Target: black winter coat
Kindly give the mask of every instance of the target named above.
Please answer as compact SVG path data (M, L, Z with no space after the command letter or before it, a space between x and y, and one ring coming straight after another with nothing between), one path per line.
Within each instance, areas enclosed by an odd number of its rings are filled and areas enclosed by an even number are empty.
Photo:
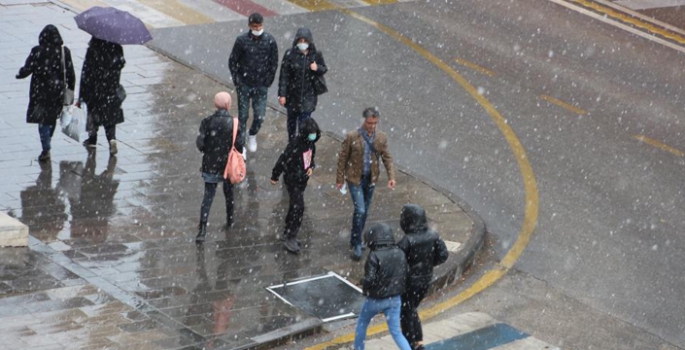
M196 145L198 149L203 155L201 171L210 174L219 174L223 175L226 165L233 138L233 118L225 109L218 109L214 114L202 120L196 141ZM238 152L242 152L244 144L244 132L239 128L237 135L237 139L235 143L235 147Z
M15 78L22 79L32 75L30 86L30 96L26 119L27 123L55 124L61 113L63 105L64 86L65 82L64 77L65 73L62 64L62 48L63 42L58 30L54 25L47 25L40 33L38 46L33 47L24 65L19 71ZM73 91L75 84L75 75L70 50L64 46L66 73L66 86Z
M269 87L273 83L278 66L278 49L276 41L269 33L264 32L258 38L249 31L237 37L232 50L228 63L234 85L237 87L244 84L250 87Z
M427 224L427 220L425 210L419 206L414 204L408 204L403 207L401 215L400 224L405 234L398 244L399 248L403 250L406 256L409 266L409 278L408 282L409 286L422 286L430 283L433 275L433 267L443 263L447 260L449 253L443 240L439 237L438 233L430 229Z
M367 244L371 250L367 258L365 266L365 274L362 280L363 294L371 298L380 299L401 295L405 290L408 268L407 260L403 251L395 244L391 229L387 224L377 224L367 231L366 240Z
M309 141L306 134L300 135L287 144L285 149L277 161L272 171L271 181L277 181L282 173L284 173L284 181L287 186L298 186L302 188L306 187L309 177L306 170L315 168L315 162L316 148L315 143L320 137L320 133L317 133L317 137L315 141ZM311 149L311 161L308 168L305 167L303 154Z
M82 70L80 86L80 100L87 104L89 115L94 118L94 122L100 125L110 126L124 122L124 115L121 107L123 100L117 94L117 89L120 83L121 71L126 63L121 45L109 42L93 37L89 44Z
M292 47L285 52L282 62L279 80L279 89L278 96L286 98L286 107L298 112L313 112L316 108L318 99L314 89L314 82L317 76L322 76L328 71L322 53L317 50L313 42L311 32L305 28L300 28L298 31ZM306 55L296 47L297 41L301 38L305 38L309 43L309 47ZM316 73L310 69L311 62L316 62L318 67Z

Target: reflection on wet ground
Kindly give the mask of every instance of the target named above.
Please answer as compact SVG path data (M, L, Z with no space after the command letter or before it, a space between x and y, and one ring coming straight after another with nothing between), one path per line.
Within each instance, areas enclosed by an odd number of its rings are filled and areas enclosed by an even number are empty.
M32 239L29 249L0 249L0 331L3 335L3 348L78 349L125 348L130 349L173 349L232 348L254 343L253 337L312 319L309 315L276 299L265 287L298 278L334 271L356 284L363 272L362 263L349 260L348 239L352 207L349 198L335 191L335 163L339 142L326 136L318 144L317 160L318 168L305 193L307 208L300 236L304 251L298 256L287 254L277 239L287 208L287 192L269 184L270 171L286 140L285 117L271 110L259 135L259 152L248 154L248 175L245 185L234 190L236 223L229 232L222 231L223 200L215 200L210 219L208 242L199 248L194 243L203 185L199 172L201 157L194 144L200 120L213 112L212 97L218 91L228 89L194 71L175 63L143 47L125 47L127 65L121 80L128 93L125 108L126 122L118 128L119 155L110 158L103 136L97 148L90 151L56 131L53 141L52 160L44 165L36 161L40 146L35 125L24 124L28 85L8 78L10 70L0 70L0 86L16 91L0 112L0 174L0 207L29 226ZM444 236L457 242L471 230L471 219L454 203L425 184L399 173L397 191L378 187L369 221L386 221L397 230L399 211L404 202L422 203ZM40 21L63 25L63 35L78 44L71 45L78 73L88 38L75 28L70 14L49 6L31 7L15 6L13 15L33 22L33 26L16 32L16 39L0 42L0 49L22 52L5 65L20 67L34 39Z

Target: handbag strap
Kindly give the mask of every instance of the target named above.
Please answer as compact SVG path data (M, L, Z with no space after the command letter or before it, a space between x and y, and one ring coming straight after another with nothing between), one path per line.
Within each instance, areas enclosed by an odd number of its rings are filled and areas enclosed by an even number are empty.
M66 71L65 56L65 52L63 44L61 47L61 51L62 55L61 54L61 59L63 74L63 79L64 85L66 88L67 84Z
M233 132L232 144L231 149L235 148L235 142L237 135L238 123L238 119L234 117L230 117L233 119L233 127L232 134Z

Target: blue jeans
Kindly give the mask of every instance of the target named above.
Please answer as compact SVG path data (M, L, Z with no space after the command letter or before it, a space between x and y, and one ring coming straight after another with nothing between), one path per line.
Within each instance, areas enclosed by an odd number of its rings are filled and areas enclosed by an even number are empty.
M287 110L287 121L288 141L290 142L296 137L298 129L299 124L306 119L311 117L312 112L296 112L289 108Z
M355 333L354 350L363 350L367 329L372 318L379 313L384 313L390 334L400 350L411 350L409 343L402 334L400 327L400 320L401 296L395 296L383 299L377 299L367 298L364 302L358 320Z
M358 186L348 182L349 191L354 205L354 211L352 219L352 226L350 243L352 247L362 243L362 232L364 228L368 212L371 205L375 184L371 184L371 175L361 176L361 181Z
M253 120L251 127L249 131L249 135L254 136L259 132L265 117L268 87L253 87L242 85L237 88L240 129L245 130L249 114L250 99L252 100Z
M39 124L38 127L39 134L42 147L42 150L46 152L51 150L51 139L54 133L57 124Z

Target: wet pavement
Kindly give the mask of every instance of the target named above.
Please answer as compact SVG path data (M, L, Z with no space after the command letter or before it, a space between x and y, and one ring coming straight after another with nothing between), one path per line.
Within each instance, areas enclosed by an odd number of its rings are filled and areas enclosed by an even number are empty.
M13 79L45 24L57 24L74 58L78 79L89 36L75 28L72 13L50 3L31 5L0 6L0 103L0 175L0 209L30 226L29 248L0 248L0 326L5 349L98 349L102 348L153 349L241 348L266 344L293 335L321 330L321 321L275 298L265 287L332 271L357 284L363 272L363 263L349 259L348 240L352 209L351 200L334 189L336 157L340 141L328 134L317 143L317 169L305 193L307 208L300 236L305 248L299 256L287 254L278 240L287 207L287 191L269 184L270 170L286 141L285 116L270 108L258 137L259 150L249 154L246 186L234 189L236 224L228 233L222 230L224 207L220 197L213 205L207 243L199 247L194 242L203 187L199 171L201 157L194 144L200 120L213 112L212 96L217 92L230 89L198 72L141 46L125 46L126 65L121 78L128 95L124 105L126 120L117 130L119 154L111 158L101 130L98 147L91 151L56 131L52 144L52 160L45 165L36 161L41 149L36 126L24 123L30 81ZM408 201L425 206L434 227L456 248L449 261L437 270L438 284L454 281L472 258L473 250L482 243L483 228L450 196L403 172L398 172L396 190L378 187L368 222L388 222L399 238L399 209Z

